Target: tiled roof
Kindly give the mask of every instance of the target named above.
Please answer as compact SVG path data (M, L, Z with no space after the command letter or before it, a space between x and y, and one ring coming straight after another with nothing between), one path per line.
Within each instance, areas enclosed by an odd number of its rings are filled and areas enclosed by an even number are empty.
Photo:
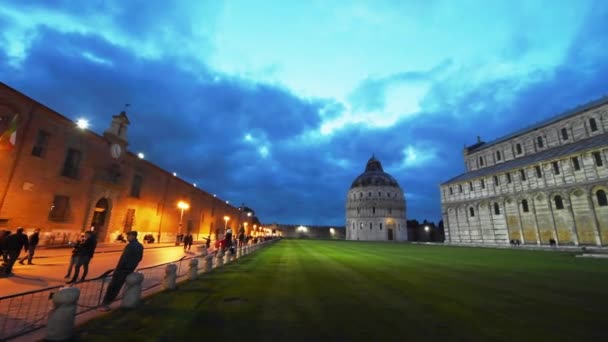
M492 146L537 129L547 126L556 122L598 107L608 104L608 96L605 96L599 99L577 107L543 121L537 123L494 140L487 143L481 144L477 143L467 148L468 152L471 153L477 152Z
M449 183L461 182L489 175L497 174L516 169L519 169L532 164L540 163L546 160L554 159L573 154L578 152L592 149L608 145L608 133L604 133L599 135L572 143L552 148L547 150L511 160L488 167L475 170L470 172L464 173L441 184L445 185Z

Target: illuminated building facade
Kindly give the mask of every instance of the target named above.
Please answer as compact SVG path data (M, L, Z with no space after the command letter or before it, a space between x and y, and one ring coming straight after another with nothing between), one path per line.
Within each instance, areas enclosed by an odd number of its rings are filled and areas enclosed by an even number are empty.
M175 241L176 234L191 232L196 239L223 234L225 226L235 228L248 222L249 230L255 217L246 213L244 208L235 207L207 192L144 159L142 155L128 151L127 129L131 123L125 111L108 118L109 126L101 136L85 128L82 122L77 123L4 84L0 84L0 156L0 227L14 231L19 225L29 230L41 227L41 244L58 244L73 240L84 230L94 229L100 241L113 241L119 233L137 229L141 236L151 234L159 242Z
M531 245L608 245L608 98L604 98L488 143L481 141L464 149L465 172L441 185L442 214L445 228L446 242L471 244L500 245L509 244L512 240Z

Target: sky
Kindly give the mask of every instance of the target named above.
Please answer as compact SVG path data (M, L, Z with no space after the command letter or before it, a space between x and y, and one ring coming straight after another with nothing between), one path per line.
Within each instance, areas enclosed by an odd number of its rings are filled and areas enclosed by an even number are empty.
M242 203L254 209L263 223L344 225L346 193L373 153L382 163L385 170L396 178L406 194L408 219L439 221L441 213L439 184L464 172L463 147L475 143L478 135L487 142L608 94L608 2L600 0L502 1L433 0L425 1L266 0L236 1L100 1L8 1L0 1L0 80L73 120L87 117L94 132L103 133L113 116L129 104L129 149L161 167L236 205Z

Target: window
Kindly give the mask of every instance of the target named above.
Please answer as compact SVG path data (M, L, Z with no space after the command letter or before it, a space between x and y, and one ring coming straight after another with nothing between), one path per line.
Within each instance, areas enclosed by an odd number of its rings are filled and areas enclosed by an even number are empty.
M528 203L526 199L522 200L522 211L525 212L529 212L529 210Z
M607 193L603 190L598 190L596 193L597 200L598 204L598 206L607 206L608 204L608 200L606 194Z
M593 132L594 132L598 130L597 124L595 118L591 118L589 121L590 126L590 130Z
M494 203L494 214L496 215L500 215L500 209L498 203Z
M368 192L368 197L371 197L372 195L372 193L370 192Z
M61 175L66 177L73 178L78 178L78 173L79 166L81 159L81 152L77 150L70 148L67 153L64 163Z
M361 208L357 207L357 214L360 214L360 209Z
M360 225L360 229L364 228L363 227L363 223L361 221Z
M49 214L49 220L62 222L66 220L68 212L69 206L69 197L61 195L55 195L53 201Z
M135 209L131 208L130 207L127 211L125 218L124 227L124 232L127 232L132 230L135 219Z
M580 170L580 166L579 162L578 157L573 157L572 160L574 170L576 171Z
M131 189L130 196L133 197L139 198L140 196L141 187L143 180L142 176L138 175L135 175L133 178L132 185Z
M369 227L371 231L373 227L373 223L369 223Z
M469 182L469 190L472 191L473 191L473 183L471 182Z
M516 153L519 154L517 155L522 154L523 150L522 152L522 147L520 143L517 143L516 146Z
M561 196L558 195L554 197L555 208L558 210L564 209L564 205Z
M537 166L536 164L535 169L537 177L538 178L542 178L542 175L541 168L538 164Z
M494 184L496 186L498 186L499 183L498 176L493 176Z
M352 222L352 229L355 229L355 222Z
M388 211L389 214L392 214L392 208L389 208Z
M375 214L376 210L376 209L374 206L372 209L372 213Z
M461 192L463 191L462 184L460 184L458 185L459 189L459 193L463 193Z
M520 177L521 181L526 181L526 174L525 169L521 169L520 172Z
M383 227L382 223L379 223L379 229L382 230L383 228Z
M363 197L363 193L361 192L360 191L360 196L358 197L362 198Z
M381 197L381 192L378 192L378 196Z
M562 139L564 140L568 140L568 132L566 128L562 128L561 131Z
M512 174L508 173L506 174L507 178L507 183L511 184L510 183L512 182L511 175Z
M482 189L485 189L485 180L483 179L481 179L481 185Z
M542 137L537 137L537 145L540 149L541 148L545 145L543 145L543 141Z
M451 186L449 189L450 196L451 195L453 195L453 190Z
M500 161L501 159L501 155L500 151L496 151L496 157L497 161Z
M593 156L595 161L596 166L601 167L599 166L603 166L603 163L600 152L593 152Z
M31 155L43 158L45 155L49 138L51 134L43 130L39 130L36 139L36 141L32 150Z
M474 217L475 216L474 209L473 207L470 207L469 210L470 217Z
M560 173L559 165L557 161L556 161L552 162L552 164L553 170L555 175L559 175Z
M387 197L391 198L389 197L391 197L390 193L387 193Z
M483 157L481 155L479 158L479 162L480 166L483 166L484 165L483 161Z

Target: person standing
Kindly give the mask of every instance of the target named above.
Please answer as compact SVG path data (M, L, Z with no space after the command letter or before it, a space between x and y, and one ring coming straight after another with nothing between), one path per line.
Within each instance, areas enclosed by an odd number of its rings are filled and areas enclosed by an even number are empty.
M193 243L193 237L191 234L187 234L184 239L184 251L188 250L189 252Z
M28 247L28 254L19 260L19 263L23 265L25 260L27 259L28 261L28 265L33 265L32 261L35 251L36 248L39 242L39 237L40 229L36 228L38 229L35 229L33 234L29 236Z
M4 248L8 256L8 261L5 270L5 275L8 276L14 275L12 273L12 269L19 256L21 249L28 250L28 240L27 235L23 234L23 228L19 227L16 231L16 233L12 234L5 238L4 243Z
M0 253L2 256L3 262L3 266L6 266L8 263L8 254L4 246L5 239L12 233L8 230L2 230L0 233Z
M81 234L80 238L74 245L70 259L70 263L69 264L67 273L65 277L63 278L68 279L72 276L71 275L72 271L78 262L78 253L80 246L84 241L84 234Z
M108 286L107 291L99 311L109 311L110 307L109 306L116 297L126 280L127 276L135 270L143 257L143 245L137 241L137 231L130 231L126 233L128 242L124 249L122 254L113 273L112 280Z
M94 254L97 243L95 237L91 231L87 231L85 234L84 241L79 246L76 250L77 259L73 278L65 283L70 284L77 283L80 270L81 266L84 268L82 276L80 282L84 281L88 273L88 269L89 263L92 258Z

